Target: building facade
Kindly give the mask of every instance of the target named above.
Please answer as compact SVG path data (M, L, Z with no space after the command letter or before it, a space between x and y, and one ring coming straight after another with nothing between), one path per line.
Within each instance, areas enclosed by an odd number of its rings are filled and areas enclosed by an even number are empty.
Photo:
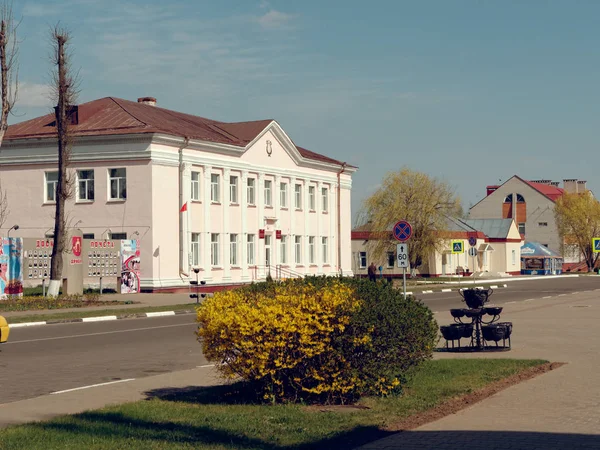
M70 170L73 181L73 197L67 204L69 226L82 230L84 239L139 239L141 251L141 287L148 291L186 286L195 269L199 269L199 278L213 285L245 283L271 276L301 276L305 274L352 274L350 245L351 199L352 176L355 167L296 146L277 122L271 120L236 123L224 123L159 108L154 98L141 98L138 103L114 98L104 98L77 106L71 116L74 141ZM19 225L19 230L10 235L37 238L49 237L53 231L57 160L54 117L49 115L10 126L0 151L0 178L9 200L10 216L5 226Z

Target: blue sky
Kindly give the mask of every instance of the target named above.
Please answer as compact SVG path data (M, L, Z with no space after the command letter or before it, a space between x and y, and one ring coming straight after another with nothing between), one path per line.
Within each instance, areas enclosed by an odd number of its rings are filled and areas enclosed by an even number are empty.
M49 28L58 21L72 31L73 66L80 70L81 86L80 103L109 95L134 100L142 96L155 96L160 106L223 121L275 118L298 145L360 167L354 178L353 211L355 215L365 197L376 189L385 173L405 166L450 181L467 207L485 196L485 186L518 175L528 179L585 179L597 195L600 191L596 164L600 109L600 2L591 1L382 1L186 0L168 2L152 0L21 0L14 2L15 16L23 19L19 27L21 96L12 123L48 113Z

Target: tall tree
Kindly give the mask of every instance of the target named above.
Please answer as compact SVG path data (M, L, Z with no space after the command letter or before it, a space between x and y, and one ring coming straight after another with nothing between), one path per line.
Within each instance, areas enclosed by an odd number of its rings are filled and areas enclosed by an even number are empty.
M15 24L13 17L12 4L8 2L4 2L0 7L0 95L1 99L0 124L0 147L8 126L8 117L14 106L17 97L18 89L18 73L17 60L18 54L17 37L16 33L18 24ZM9 213L7 192L3 189L0 179L0 229L7 219Z
M399 171L387 174L378 190L364 201L363 221L369 222L369 229L375 233L375 238L369 241L369 250L375 258L382 258L397 241L392 237L392 227L399 220L407 220L412 226L413 234L408 243L410 263L413 269L419 267L433 252L441 250L444 241L448 223L447 216L458 216L462 210L460 201L449 184L426 174L404 168Z
M576 246L584 257L589 271L594 269L600 253L593 253L592 242L593 237L600 237L600 203L589 191L585 193L565 193L555 202L555 217L560 238L563 254L567 245Z
M58 180L56 188L56 199L54 237L54 244L51 257L51 269L48 296L54 297L58 295L62 279L63 265L63 253L65 252L67 236L67 228L65 208L66 201L73 196L73 181L68 171L71 155L71 142L70 123L72 112L72 107L75 103L77 92L75 81L70 65L70 54L68 50L70 39L70 33L57 25L52 31L51 38L53 53L53 63L58 67L53 76L53 87L57 102L55 109L58 149Z

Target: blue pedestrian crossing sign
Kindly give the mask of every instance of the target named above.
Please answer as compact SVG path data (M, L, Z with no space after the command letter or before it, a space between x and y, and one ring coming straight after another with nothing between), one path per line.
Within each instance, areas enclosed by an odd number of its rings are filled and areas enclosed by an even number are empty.
M596 253L600 253L600 238L592 238L592 244L593 252Z
M454 240L456 241L452 241L451 249L453 254L464 253L464 241L460 240Z

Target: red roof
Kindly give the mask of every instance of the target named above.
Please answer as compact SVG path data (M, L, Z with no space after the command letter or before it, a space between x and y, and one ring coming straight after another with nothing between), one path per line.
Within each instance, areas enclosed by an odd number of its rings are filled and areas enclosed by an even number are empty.
M525 180L522 180L530 186L542 194L554 201L558 200L564 193L564 189L560 188L550 185L542 183L538 183Z
M71 126L75 136L90 136L153 133L161 133L218 143L244 147L254 139L270 124L272 120L226 123L170 110L147 104L130 101L112 97L106 97L78 105L79 124ZM9 126L4 139L6 141L21 139L52 137L56 135L55 118L53 113ZM340 165L342 162L300 147L296 147L303 158Z

